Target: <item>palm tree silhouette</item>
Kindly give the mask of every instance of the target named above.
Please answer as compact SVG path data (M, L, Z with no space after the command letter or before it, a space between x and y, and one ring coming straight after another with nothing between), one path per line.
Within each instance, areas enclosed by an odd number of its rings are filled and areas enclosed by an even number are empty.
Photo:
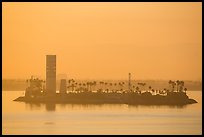
M171 86L172 88L172 81L170 79L168 83L169 83L169 90L172 91Z
M155 94L155 90L153 89L152 88L152 93Z
M112 92L112 83L109 83L110 88L110 92Z
M184 82L185 81L180 81L180 87L179 91L182 92L183 92Z
M90 83L88 82L86 83L87 89L87 91L89 91L89 87Z
M174 89L176 85L176 82L174 82L172 83L173 93L175 90Z
M178 93L178 88L180 84L180 81L178 79L176 82L177 87L177 91Z
M185 94L187 90L187 89L188 88L184 88Z
M114 90L117 89L117 83L114 83Z
M69 92L69 88L71 87L71 84L72 80L70 78L68 81L68 88L67 86Z
M97 82L95 81L93 81L92 84L94 87L93 88L94 92L96 89L95 88L97 84Z
M136 90L136 92L139 93L139 87L137 85Z
M71 85L72 91L73 93L74 89L75 85L73 84Z
M149 92L150 92L152 87L150 85L149 88Z
M166 88L164 88L163 93L164 94L166 94Z
M123 87L123 86L122 82L119 82L119 88L122 89Z
M75 86L76 89L78 84L78 83L76 81Z
M135 92L135 87L136 86L132 85L133 89L133 92Z

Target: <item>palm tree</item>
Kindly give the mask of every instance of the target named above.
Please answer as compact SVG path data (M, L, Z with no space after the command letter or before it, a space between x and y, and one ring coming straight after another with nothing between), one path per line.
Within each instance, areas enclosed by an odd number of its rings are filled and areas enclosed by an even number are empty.
M139 87L137 85L136 90L136 92L139 93Z
M151 88L153 87L149 86L149 91L151 91Z
M166 94L166 88L164 88L163 93L164 94Z
M90 90L92 93L92 90L93 82L88 83L90 84Z
M187 89L188 88L184 88L185 94L187 90Z
M173 82L172 85L172 90L174 93L174 89L176 85L176 82Z
M101 85L102 85L102 81L99 82L100 88L102 88Z
M92 83L94 87L94 89L93 89L94 91L97 84L96 80L95 82L94 80L93 83Z
M123 83L122 82L120 83L119 81L119 88L122 89L123 87Z
M73 79L71 79L74 84L75 80Z
M184 82L185 81L180 81L180 87L179 91L182 92L183 92Z
M104 82L102 81L101 80L100 85L102 85L101 89L103 90L103 88Z
M114 87L115 85L114 89L117 89L117 83L114 83Z
M94 91L94 88L96 84L94 80L93 82L89 82L91 83L91 87L93 86L93 89L91 88L91 91Z
M87 87L87 91L89 91L89 87L90 83L88 82L86 83Z
M121 85L120 81L117 85L118 85L117 89L119 90L121 86Z
M113 89L112 88L112 83L109 83L110 89L111 93Z
M180 84L180 81L178 79L176 82L177 87L177 91L178 93L178 88Z
M133 93L135 90L135 86L133 84L132 88L133 86Z
M155 92L155 90L153 88L152 91L153 95Z
M107 94L108 92L109 94L109 89L108 88L105 90Z
M177 92L178 90L178 84L176 83L179 83L178 79L176 82L171 80L169 80L170 87L173 87L169 90L172 92L174 92L174 89L176 85L177 85Z
M78 83L76 81L75 86L77 88Z
M75 85L74 84L70 84L72 85L68 86L69 89L71 86L71 90L73 93Z
M70 78L68 81L68 87L67 87L68 89L68 91L71 86L71 84L72 80Z
M158 90L156 88L155 90L155 94L157 95L158 94Z
M105 90L108 84L107 82L104 82Z
M173 90L171 88L172 85L172 81L170 79L168 83L169 83L169 90Z
M142 83L142 86L144 87L144 91L145 89L146 83Z

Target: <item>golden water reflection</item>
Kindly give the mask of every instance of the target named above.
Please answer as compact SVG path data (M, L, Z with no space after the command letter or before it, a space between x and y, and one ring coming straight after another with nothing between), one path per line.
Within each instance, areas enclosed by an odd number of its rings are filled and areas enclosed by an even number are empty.
M89 104L85 105L81 104L48 104L36 103L38 104L20 102L12 101L16 98L22 94L18 91L3 91L2 94L3 98L2 105L2 133L5 134L75 134L202 134L202 91L192 91L188 93L190 97L198 101L198 104L192 104L181 107L182 106L149 106L139 105L115 104L103 104L99 105Z

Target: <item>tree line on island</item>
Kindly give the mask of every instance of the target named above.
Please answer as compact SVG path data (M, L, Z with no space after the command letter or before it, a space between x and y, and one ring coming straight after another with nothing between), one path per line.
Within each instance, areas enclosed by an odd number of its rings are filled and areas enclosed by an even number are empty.
M151 85L147 86L147 85L148 84L139 82L135 84L131 84L131 88L129 92L128 87L128 82L120 82L116 83L100 81L99 82L95 81L90 81L85 83L81 82L77 82L73 79L69 79L67 85L68 83L67 90L69 92L73 92L77 93L82 92L91 92L93 91L105 93L114 93L135 92L140 94L144 92L148 92L154 94L152 95L159 94L164 95L168 93L166 92L186 92L188 88L184 88L184 81L178 81L180 80L175 81L169 80L169 89L165 88L163 90L151 88L153 87Z
M194 99L189 99L186 93L187 89L184 86L184 81L179 80L175 81L169 80L168 85L169 83L169 88L157 89L152 88L152 86L147 84L143 82L129 81L110 82L106 81L90 81L86 82L82 81L77 81L73 79L66 80L62 78L61 82L66 84L62 84L59 86L64 88L59 91L59 93L46 91L45 86L45 81L39 79L35 79L31 78L31 79L26 81L31 85L26 89L25 94L25 98L20 97L14 101L54 101L60 102L79 103L119 103L142 104L173 104L171 105L180 104L188 104L197 103Z
M150 84L149 86L145 83L140 82L133 84L130 85L130 89L128 89L129 83L127 82L122 81L120 82L113 82L97 81L79 82L78 82L73 79L68 79L67 82L67 93L75 93L88 92L107 93L124 93L131 92L141 94L145 92L151 93L153 95L157 95L157 94L161 95L165 95L169 92L182 92L186 93L187 89L187 88L184 87L184 81L178 81L180 80L175 81L169 80L168 85L169 83L169 88L159 89L154 89ZM34 81L40 81L36 84L37 86L38 87L42 87L42 89L40 90L44 91L45 90L45 81L37 79L31 79ZM26 80L27 83L31 81L30 80ZM44 83L43 85L40 84Z

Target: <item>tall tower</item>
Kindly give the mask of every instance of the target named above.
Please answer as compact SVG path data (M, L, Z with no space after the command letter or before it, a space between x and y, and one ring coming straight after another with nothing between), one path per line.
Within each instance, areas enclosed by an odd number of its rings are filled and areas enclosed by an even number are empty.
M54 95L56 92L56 55L46 55L46 89L47 95Z
M131 91L131 73L129 73L129 91Z

